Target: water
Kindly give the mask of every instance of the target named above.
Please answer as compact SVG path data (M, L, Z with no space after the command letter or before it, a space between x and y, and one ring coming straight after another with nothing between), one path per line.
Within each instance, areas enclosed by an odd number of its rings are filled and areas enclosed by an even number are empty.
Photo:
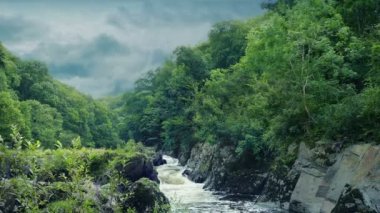
M164 158L167 162L167 164L157 167L158 175L160 182L160 189L170 201L173 212L183 213L181 212L199 213L214 213L225 212L229 213L252 212L258 213L259 212L281 212L281 210L275 208L273 204L263 203L256 204L252 201L233 199L222 199L227 196L202 189L205 184L195 183L186 178L182 174L185 169L185 167L179 165L178 160L168 156L164 156Z

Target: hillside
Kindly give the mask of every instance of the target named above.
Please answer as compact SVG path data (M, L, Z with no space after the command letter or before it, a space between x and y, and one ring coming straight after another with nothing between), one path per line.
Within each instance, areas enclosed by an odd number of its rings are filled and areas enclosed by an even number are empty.
M10 134L13 128L18 130L26 139L35 141L39 140L44 148L53 148L57 140L61 142L64 146L69 146L72 139L76 137L80 136L84 145L94 147L115 147L121 143L112 121L112 112L108 110L106 106L94 100L90 97L82 94L74 89L55 80L50 76L47 67L43 63L36 61L24 61L14 56L10 53L0 44L0 104L1 108L0 115L0 134L5 142L10 146Z
M355 143L366 142L379 142L379 108L380 104L379 69L380 40L379 21L379 1L334 1L328 2L316 0L314 1L285 1L266 5L270 10L264 16L243 22L234 21L219 23L210 31L208 40L195 47L178 47L174 53L173 58L156 70L150 72L143 78L137 81L135 91L124 95L117 104L118 116L124 119L122 134L124 140L133 139L143 142L148 145L153 144L173 152L176 156L183 155L188 158L190 149L197 143L226 144L235 146L237 156L256 160L281 156L290 144L304 142L312 146L318 141L322 140L328 143L341 142L344 146Z

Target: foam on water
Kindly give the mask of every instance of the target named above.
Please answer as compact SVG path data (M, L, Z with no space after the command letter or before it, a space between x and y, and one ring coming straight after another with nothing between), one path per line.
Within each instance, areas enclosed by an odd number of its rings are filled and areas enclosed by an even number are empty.
M204 184L200 183L194 183L182 175L183 171L187 168L179 165L178 160L169 156L162 156L167 162L167 164L157 167L158 177L160 181L160 189L170 201L173 212L200 212L204 213L211 212L226 212L230 213L241 212L281 212L271 204L257 204L252 201L224 200L220 199L224 196L215 194L210 191L203 189Z

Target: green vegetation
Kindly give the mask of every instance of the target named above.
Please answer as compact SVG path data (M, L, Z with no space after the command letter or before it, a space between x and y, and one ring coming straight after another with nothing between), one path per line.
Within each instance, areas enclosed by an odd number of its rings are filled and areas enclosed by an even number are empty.
M264 16L243 22L230 21L217 24L210 32L208 41L194 47L179 47L174 53L174 57L156 70L150 72L143 78L136 82L136 89L113 101L110 105L118 115L122 139L135 139L149 145L155 144L176 154L188 152L195 143L217 143L235 146L237 155L258 159L279 155L292 143L306 142L312 145L319 140L343 142L345 144L361 142L379 142L380 96L379 66L380 44L380 1L331 1L313 0L311 1L271 1L263 5L270 10Z
M123 143L117 135L117 131L112 121L112 114L105 105L100 103L53 79L48 73L46 66L40 62L32 61L23 61L10 54L4 47L0 45L0 133L7 144L11 141L10 134L12 125L16 125L24 137L29 140L37 140L41 141L42 146L46 148L53 148L56 141L61 141L64 147L68 147L72 138L80 136L84 145L92 147L110 147L114 148Z
M157 212L168 212L170 208L167 200L159 190L157 184L158 179L151 162L154 152L131 140L127 143L121 140L118 134L117 122L111 122L116 116L104 104L80 93L75 90L53 79L49 74L45 65L35 61L22 61L11 54L0 44L0 212Z
M132 164L134 159L148 159L147 155L152 154L140 144L129 142L127 147L116 150L77 148L67 149L45 150L37 149L11 150L1 145L0 150L0 185L0 211L5 212L108 212L143 212L147 209L163 212L168 211L167 201L160 194L156 183L144 178L134 183L127 174L133 174L139 165L134 164L130 169L119 165ZM78 139L73 139L73 147L78 147ZM134 199L144 197L144 202L138 202Z

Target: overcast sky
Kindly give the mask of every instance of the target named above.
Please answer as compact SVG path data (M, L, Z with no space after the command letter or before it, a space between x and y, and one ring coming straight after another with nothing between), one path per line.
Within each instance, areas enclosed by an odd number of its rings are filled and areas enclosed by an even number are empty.
M146 72L157 67L168 57L177 46L184 45L193 45L206 40L208 32L214 23L225 20L238 19L244 19L261 14L260 0L79 0L0 0L0 41L15 54L21 58L41 60L47 64L52 75L57 79L95 97L117 94L132 88L135 80L142 76Z

